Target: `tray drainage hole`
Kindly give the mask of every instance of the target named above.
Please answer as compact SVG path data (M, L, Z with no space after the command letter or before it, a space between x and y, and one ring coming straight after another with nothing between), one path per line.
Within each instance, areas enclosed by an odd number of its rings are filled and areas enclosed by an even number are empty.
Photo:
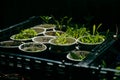
M25 59L25 61L30 61L30 59Z
M29 66L25 66L25 69L30 70L30 67Z
M19 60L23 59L21 57L17 57L18 61Z
M14 66L14 63L11 63L10 61L9 66Z
M21 68L23 66L21 64L17 64L17 67Z
M13 59L14 57L13 56L9 56L9 58Z
M41 61L35 60L36 63L41 63Z
M65 67L65 65L57 65L60 67Z
M0 55L0 56L4 58L6 56L4 55Z
M47 64L52 66L53 64L54 63L50 63L48 62Z

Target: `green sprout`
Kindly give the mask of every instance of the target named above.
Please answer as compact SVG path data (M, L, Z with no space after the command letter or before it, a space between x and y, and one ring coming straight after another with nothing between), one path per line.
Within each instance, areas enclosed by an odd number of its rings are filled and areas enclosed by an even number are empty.
M56 44L67 44L68 43L66 38L67 34L59 34L57 31L56 33L57 37L56 40Z
M65 25L67 26L65 27L69 26L70 23L72 19L72 17L70 18L66 16L65 16L61 18L60 19L60 20L55 19L55 17L53 15L52 17L56 24L58 28L58 29L62 30L64 24Z
M48 24L51 18L52 20L52 17L48 16L40 16L40 17L44 22Z
M107 65L105 61L103 59L102 61L102 65L100 65L104 68L108 66Z
M99 34L98 30L102 24L101 22L98 26L97 28L95 24L93 26L93 35Z

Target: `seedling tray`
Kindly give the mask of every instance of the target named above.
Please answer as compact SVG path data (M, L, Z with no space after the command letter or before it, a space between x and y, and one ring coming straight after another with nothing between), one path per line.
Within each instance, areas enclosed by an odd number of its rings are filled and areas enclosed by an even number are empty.
M76 80L81 79L80 77L84 76L86 77L82 78L84 80L88 79L91 80L95 79L98 80L99 78L99 76L98 75L101 74L100 71L105 70L103 71L107 71L97 65L90 65L93 64L101 55L105 54L105 53L108 49L116 40L112 38L109 38L102 44L94 48L91 52L85 59L85 60L79 62L71 61L66 58L66 55L60 56L60 54L56 54L48 51L40 54L41 55L30 55L21 51L18 49L1 49L0 47L0 63L1 67L0 68L5 69L13 70L17 71L21 73L25 73L26 71L26 75L28 72L32 79L33 78L32 80L34 80L34 78L38 77L43 80L49 79L52 80L58 79L59 80L63 80L61 79L68 80ZM10 36L19 32L20 32L20 30L29 28L31 27L42 23L40 17L38 16L34 16L32 17L31 17L27 20L9 27L0 31L0 41L9 40L10 40ZM99 72L98 74L97 76L95 73Z

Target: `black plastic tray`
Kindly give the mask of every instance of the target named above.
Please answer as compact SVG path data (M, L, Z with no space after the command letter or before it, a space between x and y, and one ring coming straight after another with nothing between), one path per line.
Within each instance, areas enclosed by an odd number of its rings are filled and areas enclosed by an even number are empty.
M1 35L0 40L1 41L6 40L10 40L10 36L19 32L23 29L29 28L42 23L40 17L38 16L34 16L32 17L31 17L27 20L12 26L10 26L10 27L5 29L0 32L0 37ZM6 55L10 55L13 54L17 56L22 55L24 55L25 58L25 56L32 57L34 56L35 58L33 59L38 58L43 58L49 61L49 60L53 60L57 62L58 61L62 62L62 61L66 62L70 62L71 64L76 64L81 62L76 62L74 63L74 61L71 61L66 58L66 55L61 56L60 54L54 54L55 52L54 51L50 51L43 53L42 52L39 56L37 55L29 55L29 53L25 53L21 51L18 49L1 49L1 54L6 53ZM93 59L95 59L93 58L97 56L93 54L95 51L93 51L89 54L92 56L93 56L91 59L90 57L91 61ZM89 55L88 58L85 59L88 59L87 61L89 61L89 59ZM88 62L84 62L86 63ZM60 56L62 57L59 57ZM62 58L63 57L65 58Z
M98 66L90 64L92 64L102 55L108 50L108 48L112 46L112 44L116 42L116 40L111 37L108 39L102 44L94 48L91 52L85 59L84 61L78 62L71 61L66 59L65 55L64 58L60 58L56 55L51 55L53 54L49 52L45 52L43 55L39 56L34 56L25 54L19 50L18 49L10 50L4 50L0 49L0 66L1 64L2 68L4 67L9 67L14 69L12 70L17 70L17 72L19 68L20 72L23 71L31 72L32 71L31 75L33 75L36 77L40 77L40 76L36 76L34 75L40 73L38 74L42 75L41 78L45 78L43 80L50 78L50 80L54 80L57 79L62 80L60 79L69 80L76 80L80 79L79 75L80 75L81 76L88 76L82 79L85 80L87 79L92 80L94 79L98 80L99 78L99 74L102 74L99 72L105 69ZM34 26L42 23L39 17L40 16L34 16L32 17L31 17L27 20L9 27L5 29L0 31L0 41L7 40L9 40L11 35L12 35L19 32L20 30ZM97 75L94 73L98 73ZM78 73L80 74L78 75L77 75ZM105 71L107 71L106 69Z

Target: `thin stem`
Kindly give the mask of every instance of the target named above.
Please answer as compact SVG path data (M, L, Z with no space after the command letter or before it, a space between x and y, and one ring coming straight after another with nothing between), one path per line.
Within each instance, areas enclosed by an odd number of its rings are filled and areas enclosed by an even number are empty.
M116 23L116 37L118 34L118 28Z

